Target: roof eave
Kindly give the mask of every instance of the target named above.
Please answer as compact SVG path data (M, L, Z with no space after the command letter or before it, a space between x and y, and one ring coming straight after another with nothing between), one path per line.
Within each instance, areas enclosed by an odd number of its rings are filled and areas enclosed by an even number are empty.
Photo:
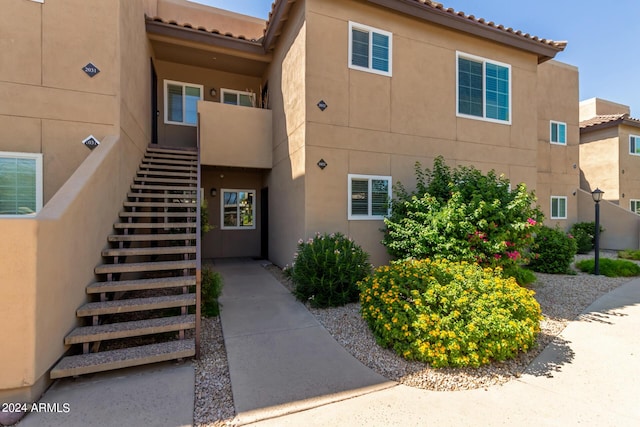
M366 0L370 3L400 12L439 25L520 49L536 54L538 58L538 64L554 58L556 54L564 50L565 43L548 44L539 39L527 38L521 34L497 27L492 27L476 21L470 17L453 14L437 8L428 8L423 4L413 0Z

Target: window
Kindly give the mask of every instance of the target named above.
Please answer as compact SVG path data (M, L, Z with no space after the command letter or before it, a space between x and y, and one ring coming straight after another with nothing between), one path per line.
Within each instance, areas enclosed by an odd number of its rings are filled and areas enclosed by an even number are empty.
M629 139L630 143L630 154L635 155L640 155L640 136L632 135L631 134Z
M255 229L255 205L256 199L255 194L255 190L246 190L222 189L221 210L222 224L221 229Z
M555 144L566 145L566 123L551 121L550 124L550 143Z
M392 33L352 22L349 22L349 68L370 72L387 76L392 76Z
M38 153L26 153L0 152L0 215L35 215L42 207L42 154Z
M236 91L228 89L221 89L221 99L222 103L226 104L253 107L255 106L255 94L250 92L246 92Z
M510 107L511 103L510 94L511 69L510 65L504 64L457 52L457 112L458 116L473 118L479 118L493 121L510 123Z
M630 210L635 213L638 214L640 214L640 200L636 199L631 199L630 202Z
M551 196L551 219L567 219L567 197L561 196Z
M389 214L389 210L388 203L391 198L391 191L392 181L390 176L380 176L360 175L348 174L348 220L369 219L380 219Z
M165 123L170 124L193 126L197 126L197 101L203 99L203 85L190 84L165 80Z

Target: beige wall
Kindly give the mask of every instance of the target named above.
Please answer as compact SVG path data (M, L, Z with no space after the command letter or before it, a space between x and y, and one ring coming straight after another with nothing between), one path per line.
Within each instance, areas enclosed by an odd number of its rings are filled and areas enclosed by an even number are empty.
M620 146L617 126L582 134L579 148L581 176L581 188L587 191L592 191L598 188L605 192L604 199L617 203L620 197L619 188L620 166L619 167L620 155Z
M260 94L261 78L223 72L218 70L185 65L164 61L154 61L158 78L158 86L157 90L159 115L158 116L158 144L173 146L188 146L195 147L197 136L197 128L193 126L170 125L164 123L164 110L165 106L164 93L164 80L171 80L186 83L199 84L204 86L203 101L219 102L222 88L256 93L257 98ZM211 96L210 92L212 88L216 88L216 96Z
M625 105L597 98L593 98L579 102L580 122L599 115L625 114L630 114L630 107Z
M620 158L619 163L620 206L626 209L630 209L630 199L640 200L640 156L629 154L629 135L640 136L640 127L634 127L627 125L621 125L619 128L619 154Z
M198 107L200 130L201 161L203 165L210 165L270 169L272 165L272 127L273 119L271 110L223 104L223 103L199 101Z
M538 66L538 85L537 89L538 123L537 183L536 190L539 205L545 216L545 224L554 227L556 225L567 230L573 223L577 222L578 210L576 191L580 186L579 151L579 144L580 140L578 99L579 95L579 79L578 68L555 61L549 61ZM567 145L550 144L550 121L566 123L567 127ZM567 197L567 219L551 220L551 196L560 196Z
M306 237L305 176L305 153L306 129L305 94L307 90L305 83L305 75L307 68L306 58L309 53L307 42L307 26L305 20L305 1L297 1L290 11L286 27L273 54L273 61L266 73L265 79L269 85L269 106L273 115L273 167L267 179L269 190L269 256L271 261L280 266L291 263L298 239Z
M48 201L91 152L80 142L92 133L99 141L107 135L116 134L118 125L119 60L117 56L119 44L117 26L119 11L119 1L100 2L95 4L80 0L50 0L43 4L29 1L15 1L4 3L0 21L0 26L8 37L2 37L0 44L4 56L0 64L0 118L3 131L0 135L0 151L43 152L44 202ZM90 61L102 71L91 79L81 69Z

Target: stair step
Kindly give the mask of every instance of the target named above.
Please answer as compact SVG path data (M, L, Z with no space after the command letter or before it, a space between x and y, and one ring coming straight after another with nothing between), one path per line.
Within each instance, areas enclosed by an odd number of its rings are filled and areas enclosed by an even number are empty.
M169 342L109 351L64 357L53 369L50 374L51 379L61 378L130 367L159 362L190 357L195 355L195 340L179 340Z
M175 203L171 202L124 202L123 205L125 207L138 207L161 208L196 208L196 203L192 202L179 202Z
M120 281L102 282L95 282L87 286L86 290L88 294L104 293L111 292L119 292L154 289L162 289L189 286L194 286L196 282L196 276L179 276L176 277L144 279Z
M197 185L197 179L190 179L168 178L157 178L141 177L137 177L133 179L136 182L162 183L175 184L188 184L193 186Z
M108 236L108 242L121 242L144 241L164 241L173 240L177 241L184 240L196 240L196 233L186 233L174 234L168 233L170 234L144 234L122 235L115 235L115 234Z
M177 171L190 172L197 173L197 165L189 166L178 166L164 165L160 165L149 163L142 163L139 167L139 171L144 172L148 170L172 171Z
M165 217L178 218L193 218L197 217L197 212L193 211L189 212L157 212L153 211L147 212L142 211L132 212L128 212L124 211L119 213L119 216L123 218L134 218L132 217L141 218L161 218Z
M78 327L65 337L65 344L68 345L125 338L191 329L195 327L195 315L185 315L181 316L166 317L100 325L96 326Z
M134 256L155 255L153 256L162 255L175 255L196 253L196 246L167 246L165 247L151 247L129 248L118 248L106 249L102 251L102 257L119 256Z
M146 164L163 165L174 165L193 166L197 165L197 159L189 160L182 160L166 159L156 158L158 159L145 157L142 160L143 164L148 163Z
M123 299L111 301L87 303L78 308L76 313L78 317L92 316L110 314L161 309L195 305L196 301L196 295L192 293L157 297Z
M158 175L176 177L189 177L193 178L197 175L197 171L183 172L172 172L160 170L146 171L148 170L140 170L137 172L137 176L156 176Z
M179 229L196 228L196 222L167 222L161 223L141 222L136 223L114 223L114 229Z
M133 184L131 187L132 190L138 190L161 191L197 191L197 187L189 188L182 186L177 186L157 185Z
M196 268L196 260L181 260L179 261L168 261L154 262L132 263L110 264L103 264L95 267L95 274L122 273L138 272L157 271L161 271L183 269L191 269Z
M174 200L179 199L179 200L184 199L197 199L197 194L190 190L190 194L168 193L137 193L129 192L127 195L128 198L140 198L145 199L147 198L166 199Z
M194 150L184 150L171 148L149 147L148 147L146 151L148 153L171 154L197 156L197 152Z

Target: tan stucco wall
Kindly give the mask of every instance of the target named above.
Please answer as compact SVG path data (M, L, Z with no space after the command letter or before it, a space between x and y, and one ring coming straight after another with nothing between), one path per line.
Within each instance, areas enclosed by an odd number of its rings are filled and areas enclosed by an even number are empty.
M630 199L640 200L640 156L630 154L629 144L629 137L632 135L640 137L640 128L622 124L619 128L619 164L620 206L626 209L630 209Z
M580 102L579 107L580 121L586 120L594 117L598 115L626 114L630 114L630 107L625 105L598 98L592 98Z
M579 92L579 79L578 68L555 61L549 61L538 66L538 81L537 94L538 116L538 131L537 176L536 195L538 199L538 203L545 216L545 224L553 227L557 225L567 230L577 220L578 212L577 196L573 193L580 187L579 146L580 139L578 102ZM562 196L567 197L567 219L559 220L551 220L550 196ZM562 122L567 124L566 132L567 142L565 146L550 143L550 121Z
M117 57L119 35L117 29L119 1L91 3L80 0L59 1L51 0L43 4L29 1L14 1L3 4L3 12L0 17L0 25L7 36L0 41L3 53L0 70L0 124L9 124L0 135L0 151L43 152L44 202L49 200L91 151L80 142L92 133L98 139L117 133L118 119L118 100L119 62ZM90 61L102 71L90 79L81 69Z
M269 85L269 106L273 115L273 167L267 179L269 190L269 256L271 261L281 266L291 263L292 256L296 249L297 240L305 237L306 208L305 203L305 140L306 118L305 107L306 97L305 75L307 67L306 57L309 53L307 42L307 27L305 21L305 1L297 1L289 12L288 23L273 54L273 61L266 73L265 78Z
M200 130L201 161L203 165L210 165L270 169L272 165L272 127L273 119L271 110L223 104L216 102L199 101L198 107Z
M514 183L525 182L531 190L537 187L537 107L531 100L537 97L537 56L465 35L360 2L308 0L307 16L306 100L305 179L306 233L340 231L349 234L369 252L375 265L389 260L380 242L382 221L347 221L347 174L391 175L394 183L401 182L410 189L414 184L413 164L417 161L430 168L434 158L442 154L450 165L472 165L486 172L492 169L509 177ZM512 125L456 117L456 55L458 51L509 64L512 68ZM348 65L348 26L349 20L393 33L393 78L350 69ZM322 157L329 165L323 172L315 165ZM329 105L323 113L316 105L322 99Z
M203 101L220 102L221 88L255 93L258 99L260 92L261 78L236 74L211 69L185 65L159 60L154 62L158 78L158 112L158 144L162 145L195 147L197 136L197 128L193 126L188 126L165 124L164 119L165 114L164 81L167 80L204 85ZM216 95L212 97L210 93L211 88L216 88Z
M613 201L617 203L620 197L619 188L620 167L619 163L620 159L620 146L617 127L613 127L605 129L598 130L581 135L581 143L579 147L581 178L581 188L589 192L598 188L605 192L603 196L605 200Z

